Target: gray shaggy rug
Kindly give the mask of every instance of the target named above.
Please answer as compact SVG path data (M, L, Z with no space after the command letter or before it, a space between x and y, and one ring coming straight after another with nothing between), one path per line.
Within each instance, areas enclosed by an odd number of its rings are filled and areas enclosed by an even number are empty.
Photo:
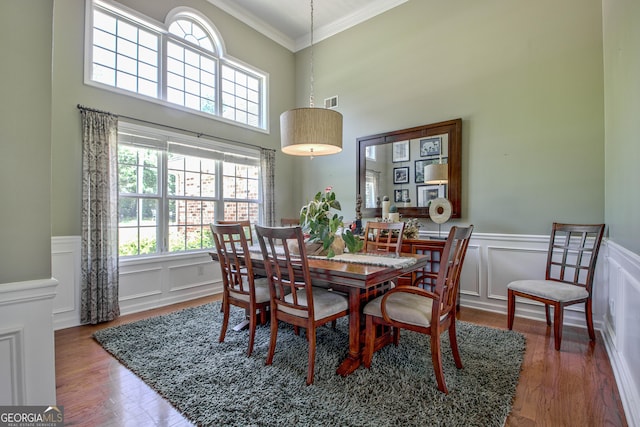
M348 319L339 319L337 328L323 327L318 329L315 380L313 385L305 386L308 346L303 332L297 337L290 326L281 323L273 365L265 366L270 332L268 325L257 327L255 347L251 357L246 357L249 331L228 331L224 344L218 342L221 320L220 301L164 315L98 331L93 336L104 348L164 397L193 423L206 426L503 426L511 407L525 350L525 338L521 333L458 322L458 342L464 369L455 368L446 333L442 335L445 378L450 392L447 396L437 390L429 349L429 336L402 330L399 347L390 345L375 354L371 369L360 368L346 378L336 375L336 368L346 355L348 347ZM243 310L232 307L230 326L240 323L245 315Z

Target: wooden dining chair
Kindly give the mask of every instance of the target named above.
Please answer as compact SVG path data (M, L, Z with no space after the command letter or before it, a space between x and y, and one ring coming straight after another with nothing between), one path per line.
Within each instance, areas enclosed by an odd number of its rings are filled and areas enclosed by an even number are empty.
M245 236L247 239L249 246L254 244L252 228L250 220L224 220L222 221L217 221L217 224L240 224L245 232Z
M551 233L548 250L545 276L545 280L517 280L508 284L508 329L512 330L514 319L516 297L521 297L544 303L547 326L551 326L550 307L554 307L554 341L556 350L560 350L562 334L564 307L579 303L585 303L585 313L588 333L591 340L595 341L595 334L592 317L592 289L597 258L605 227L604 223L591 225L553 223Z
M281 226L286 227L291 227L300 225L300 219L299 217L297 218L281 218Z
M266 278L255 278L254 275L244 227L240 224L223 224L218 223L210 225L223 279L223 295L222 304L223 320L219 338L219 343L224 341L228 326L231 304L245 309L249 318L249 342L247 356L251 355L254 344L255 332L258 321L258 315L260 315L260 323L266 323L266 313L270 305L270 297L268 281Z
M341 294L313 286L310 276L303 234L300 227L263 227L256 225L257 238L260 245L269 282L271 299L271 334L266 364L271 366L275 352L279 320L305 329L309 345L308 356L307 385L313 384L316 347L316 328L348 314L348 298ZM299 247L300 255L293 255L290 251L287 241L295 241Z
M447 330L456 367L460 370L463 366L458 349L456 333L456 304L461 271L472 231L474 226L462 228L453 226L451 230L443 250L437 281L433 291L414 286L399 286L376 298L367 303L362 311L366 318L365 345L362 361L367 368L371 367L378 327L390 326L430 335L431 353L432 361L439 390L448 395L443 372L440 335Z
M393 252L398 255L401 253L403 234L405 222L388 222L368 221L365 228L364 237L364 244L363 251L371 253L374 252Z

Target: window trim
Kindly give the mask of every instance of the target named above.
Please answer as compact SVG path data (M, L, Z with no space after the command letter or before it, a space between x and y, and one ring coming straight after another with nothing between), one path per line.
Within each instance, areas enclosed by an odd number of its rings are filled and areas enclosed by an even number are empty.
M174 8L167 14L165 23L159 22L139 12L112 0L86 0L85 14L84 59L83 79L85 85L156 104L242 128L270 135L269 92L270 77L268 73L227 54L224 42L217 28L205 15L194 9L183 6ZM160 96L156 98L95 81L91 79L92 61L93 25L93 11L96 6L124 16L129 19L134 20L139 25L159 34L158 66L159 70L158 83ZM211 37L216 50L215 54L219 62L216 93L216 114L211 114L170 102L166 100L166 42L171 37L176 37L169 33L167 24L181 17L186 17L204 25L207 32ZM248 73L262 77L262 94L259 107L262 113L261 122L257 127L223 117L220 107L222 103L221 82L220 78L222 64L227 64L232 67L236 67Z

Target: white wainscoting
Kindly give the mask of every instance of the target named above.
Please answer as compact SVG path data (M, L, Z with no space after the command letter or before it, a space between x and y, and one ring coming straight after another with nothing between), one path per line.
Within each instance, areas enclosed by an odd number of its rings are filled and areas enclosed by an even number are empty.
M640 426L640 256L629 251L613 242L607 242L605 250L601 255L605 261L605 275L607 284L602 303L604 310L604 324L602 332L615 376L622 398L629 426Z
M0 405L56 405L55 360L52 315L52 302L57 284L56 279L45 279L21 282L0 284Z
M222 291L220 270L217 263L213 262L207 253L183 254L167 257L154 257L145 259L120 261L120 278L119 297L121 314L124 315L219 293ZM80 285L81 281L80 260L81 241L79 236L52 237L52 274L60 282L54 302L54 326L56 330L80 325Z
M593 311L595 327L602 333L621 394L629 425L640 426L640 364L637 360L640 351L640 257L605 239L602 246L595 277ZM507 310L507 284L515 279L543 278L548 244L548 236L532 235L506 235L474 233L470 243L461 278L461 305L504 314ZM187 254L174 257L122 262L120 268L120 301L123 315L221 292L221 279L218 264L212 262L207 254ZM80 239L75 237L56 237L52 238L53 274L60 282L54 305L54 328L59 329L79 324L79 259ZM541 304L518 298L514 328L518 328L518 316L544 321L544 310ZM583 308L578 305L566 309L564 324L586 328Z

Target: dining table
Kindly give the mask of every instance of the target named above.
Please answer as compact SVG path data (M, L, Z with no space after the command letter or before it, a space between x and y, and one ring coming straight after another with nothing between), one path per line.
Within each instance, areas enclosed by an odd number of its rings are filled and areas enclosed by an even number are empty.
M364 335L364 326L362 310L367 302L389 290L400 276L407 275L424 268L431 260L430 254L416 254L412 253L388 254L344 253L331 258L324 256L308 255L307 259L310 273L314 286L321 286L337 292L343 292L348 296L349 306L349 349L346 357L337 368L337 373L345 377L355 371L362 363ZM259 246L253 245L249 250L252 262L252 266L255 274L266 276L266 271ZM391 342L391 335L388 330L377 335L375 347L376 350ZM217 262L217 253L211 252L211 258Z

